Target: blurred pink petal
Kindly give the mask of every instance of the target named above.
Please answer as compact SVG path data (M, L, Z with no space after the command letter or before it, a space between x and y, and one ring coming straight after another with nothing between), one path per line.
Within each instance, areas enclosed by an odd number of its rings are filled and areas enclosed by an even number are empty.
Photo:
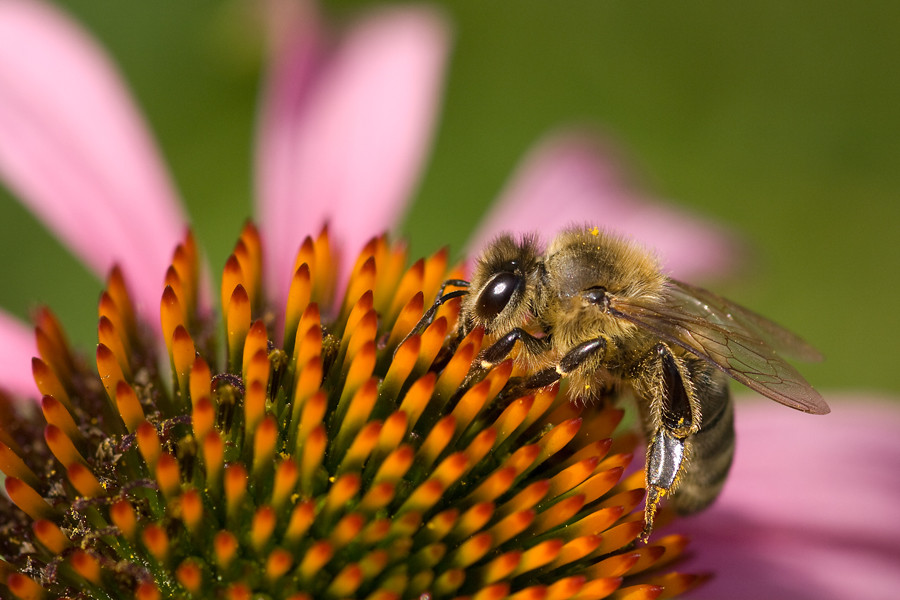
M427 150L439 101L448 37L443 21L432 11L417 6L382 10L352 27L336 50L326 47L307 10L306 20L297 20L293 46L283 48L271 70L261 116L257 162L258 212L266 248L268 281L275 300L284 299L296 251L306 234L316 234L327 221L335 244L351 257L371 237L393 226L398 220L418 178Z
M677 531L692 537L693 559L679 570L709 570L716 574L713 580L689 596L696 600L728 598L734 600L770 598L833 600L852 598L886 599L900 597L900 405L896 399L879 400L861 394L857 396L827 397L833 413L823 417L812 417L770 403L746 402L738 405L736 417L738 440L734 467L722 495L709 511L676 522Z
M526 159L469 242L468 253L474 254L495 236L504 231L525 232L538 231L546 242L558 231L570 225L591 224L633 238L648 248L655 249L667 273L679 278L689 279L723 273L733 264L735 251L734 244L724 229L656 199L630 186L617 157L595 139L583 134L565 133L553 136L538 146Z
M33 328L26 326L13 317L4 312L0 311L0 388L20 398L28 397L37 398L38 394L32 374L31 361L32 357L37 356L37 350Z
M1 0L0 5L0 176L28 207L102 278L115 261L123 267L141 310L151 323L156 323L161 284L172 250L184 233L185 220L174 191L150 137L122 81L105 54L80 27L53 7L30 0Z

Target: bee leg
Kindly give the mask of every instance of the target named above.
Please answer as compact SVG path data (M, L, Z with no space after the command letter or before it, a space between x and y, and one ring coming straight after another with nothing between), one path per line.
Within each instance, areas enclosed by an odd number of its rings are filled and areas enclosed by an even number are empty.
M534 374L524 382L523 387L534 389L548 386L577 369L589 359L605 352L607 345L606 338L601 337L581 343L568 351L562 358L556 366L544 369Z
M433 304L423 315L413 328L401 341L397 346L398 349L401 346L410 338L421 333L432 321L437 311L441 305L454 298L460 297L469 293L467 289L458 290L445 294L446 288L450 286L464 288L468 288L469 282L458 279L450 279L443 282L439 291Z
M539 338L532 335L523 329L516 327L496 341L482 353L478 364L473 366L461 387L466 387L481 377L490 369L505 360L512 351L517 341L521 342L526 353L531 356L538 356L549 350L549 341L545 338Z
M696 402L686 366L676 358L665 344L657 344L651 352L651 371L658 373L656 388L652 394L659 400L651 403L652 421L654 428L647 452L646 480L647 498L645 510L645 526L641 537L646 540L652 530L654 518L660 501L674 491L685 464L687 438L699 429L699 408L695 408Z

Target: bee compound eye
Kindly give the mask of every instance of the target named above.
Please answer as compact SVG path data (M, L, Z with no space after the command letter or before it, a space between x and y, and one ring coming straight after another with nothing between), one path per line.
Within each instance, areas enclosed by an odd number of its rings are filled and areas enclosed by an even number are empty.
M492 319L499 315L509 303L513 295L525 284L521 276L508 272L501 272L494 276L487 284L479 296L477 302L477 307L478 316L486 320Z

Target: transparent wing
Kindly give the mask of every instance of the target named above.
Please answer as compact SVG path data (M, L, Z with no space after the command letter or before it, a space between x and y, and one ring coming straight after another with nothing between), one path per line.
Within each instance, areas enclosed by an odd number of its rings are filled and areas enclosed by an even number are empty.
M795 409L814 414L827 414L830 410L823 399L797 371L780 357L776 351L807 360L816 360L821 358L818 352L797 336L751 311L708 291L670 279L662 301L610 298L610 310L615 316L628 320L710 362L730 376L765 396Z
M823 358L820 352L800 337L788 330L748 309L705 289L697 287L675 280L669 279L669 286L677 295L700 302L704 305L714 307L739 322L750 331L754 332L774 350L781 355L807 362L818 362Z

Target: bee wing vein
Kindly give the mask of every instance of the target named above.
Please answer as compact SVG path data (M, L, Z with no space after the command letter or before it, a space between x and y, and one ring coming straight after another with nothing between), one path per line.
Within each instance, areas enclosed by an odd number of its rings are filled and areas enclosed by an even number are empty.
M819 357L818 353L803 340L779 326L748 310L707 291L671 280L663 301L650 301L611 299L610 308L614 315L632 322L708 361L741 383L776 401L801 411L824 415L830 410L824 400L797 371L777 354L775 348L799 356L814 359Z

